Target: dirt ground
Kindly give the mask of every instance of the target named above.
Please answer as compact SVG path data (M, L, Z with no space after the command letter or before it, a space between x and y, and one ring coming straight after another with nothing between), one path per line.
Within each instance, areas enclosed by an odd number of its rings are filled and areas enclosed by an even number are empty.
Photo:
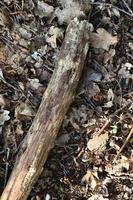
M50 152L49 156L42 173L30 194L28 200L129 200L133 199L133 94L133 4L132 0L91 0L93 1L82 0L80 5L78 0L18 0L0 0L0 181L0 194L1 194L7 182L13 168L16 156L23 139L27 133L36 113L44 93L52 75L54 68L54 61L58 55L65 33L67 26L74 17L78 17L88 20L90 28L90 45L86 61L80 82L77 89L75 98L64 120L54 147Z

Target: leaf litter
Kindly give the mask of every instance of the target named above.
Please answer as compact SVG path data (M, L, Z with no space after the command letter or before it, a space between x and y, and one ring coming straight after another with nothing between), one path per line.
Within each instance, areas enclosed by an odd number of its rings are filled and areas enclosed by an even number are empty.
M89 200L103 199L109 200L120 199L128 200L132 199L133 166L132 153L132 139L130 132L132 125L133 118L132 114L133 110L133 89L132 70L133 66L132 57L132 17L121 11L118 7L127 11L126 3L131 9L131 1L104 1L104 4L93 0L91 5L89 1L81 1L71 0L67 1L63 0L55 1L51 0L25 1L15 1L5 0L0 2L0 99L0 175L1 179L0 188L0 194L3 191L5 182L9 177L15 162L15 156L21 144L22 140L27 133L34 118L41 100L43 94L48 85L54 69L53 64L57 56L61 46L67 26L74 17L89 19L89 12L91 7L90 22L91 29L90 38L90 47L83 73L76 94L75 98L64 120L58 137L55 142L55 146L51 151L43 171L36 184L32 190L29 197L30 200L37 199L66 199L79 200L77 199ZM8 160L4 160L10 151ZM9 167L5 172L8 161Z

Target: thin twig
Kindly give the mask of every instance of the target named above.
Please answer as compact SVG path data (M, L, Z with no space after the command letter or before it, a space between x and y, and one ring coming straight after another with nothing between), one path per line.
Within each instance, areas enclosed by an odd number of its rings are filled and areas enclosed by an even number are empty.
M24 92L18 84L16 87L9 83L0 75L0 80L6 85L10 88L12 88L15 92L15 90L19 92L24 96L26 100L29 100L28 101L33 107L34 105L29 99L28 97L27 99L27 97Z
M133 133L133 125L127 137L119 151L114 160L114 162L117 160L120 154L123 150L130 139Z
M120 92L120 108L122 106L122 102L123 98L122 89L120 84L118 80L116 79L114 80L117 82Z
M107 126L111 123L114 117L115 116L121 111L131 104L131 102L129 102L129 103L125 105L117 110L111 115L109 117L106 121L103 126L97 133L99 135L104 131Z
M1 6L3 6L10 12L11 11L8 7L4 2L0 1Z
M18 90L20 89L18 89L11 84L9 83L0 75L0 80L9 87L13 89L14 90L20 91Z
M5 174L4 182L4 186L6 186L7 179L9 167L9 161L8 163L10 153L10 149L8 148L7 148L6 161Z
M133 12L125 1L126 0L122 0L122 1L124 5L133 16Z
M131 17L133 17L133 14L126 11L120 8L118 8L118 7L113 5L109 3L95 2L90 2L90 4L95 5L101 5L109 7L112 7L120 11L121 12L122 12L127 15Z
M105 123L101 129L99 130L97 134L100 135L105 129L109 124L111 121L110 117L109 119L107 119Z

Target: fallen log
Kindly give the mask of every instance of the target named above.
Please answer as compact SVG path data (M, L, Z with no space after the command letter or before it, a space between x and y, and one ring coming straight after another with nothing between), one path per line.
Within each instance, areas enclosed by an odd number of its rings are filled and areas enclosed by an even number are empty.
M66 31L66 35L63 43L61 47L60 52L55 63L55 69L53 75L47 88L42 99L39 109L26 138L25 137L24 142L21 148L13 170L11 175L1 197L1 200L26 200L34 184L42 171L43 167L48 155L49 151L53 145L64 117L69 107L72 100L79 80L86 56L88 49L88 38L89 28L87 20L78 20L76 17L69 25Z

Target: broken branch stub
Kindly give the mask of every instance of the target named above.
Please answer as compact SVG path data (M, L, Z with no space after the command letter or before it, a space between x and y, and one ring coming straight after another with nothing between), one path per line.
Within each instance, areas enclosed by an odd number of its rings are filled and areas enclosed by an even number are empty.
M87 53L88 49L88 42L89 28L87 20L79 21L76 17L69 25L67 29L65 38L61 47L60 52L55 63L55 69L53 75L47 88L42 99L40 106L30 129L29 130L27 137L25 137L23 144L18 155L18 157L11 175L6 187L5 188L1 197L1 200L26 200L34 184L42 171L43 167L48 155L49 151L53 145L54 142L65 115L69 107L74 95L81 73Z

